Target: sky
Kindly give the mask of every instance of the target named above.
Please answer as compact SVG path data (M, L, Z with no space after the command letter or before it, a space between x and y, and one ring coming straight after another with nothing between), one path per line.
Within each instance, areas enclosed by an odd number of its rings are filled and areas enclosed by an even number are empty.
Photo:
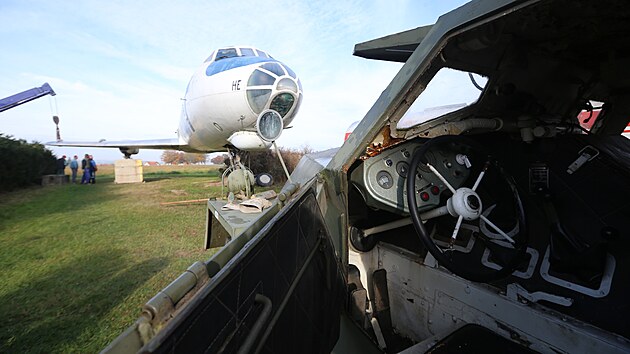
M318 151L342 145L345 130L354 122L361 120L403 64L363 59L352 55L355 44L435 22L440 15L463 4L461 0L428 1L424 0L324 1L269 0L263 1L189 1L169 2L154 0L124 1L49 1L3 0L0 4L0 35L4 42L0 63L0 99L49 82L57 95L44 97L0 113L0 133L29 141L55 141L55 127L51 116L59 115L61 136L65 141L83 141L173 138L179 122L182 96L193 71L218 47L233 45L250 45L264 50L296 72L304 87L304 100L292 128L285 131L277 143L283 147L299 149L306 146ZM97 162L111 162L123 156L115 149L48 147L57 155L93 154ZM134 157L149 161L159 161L162 151L142 150Z

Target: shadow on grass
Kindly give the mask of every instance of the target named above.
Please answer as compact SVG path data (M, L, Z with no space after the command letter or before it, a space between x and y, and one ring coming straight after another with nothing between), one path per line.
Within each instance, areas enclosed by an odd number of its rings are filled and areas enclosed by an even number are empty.
M66 265L40 278L35 278L18 289L0 297L0 313L3 317L0 326L0 353L11 352L21 353L30 352L55 352L64 351L95 352L104 348L111 339L112 326L122 326L107 318L109 312L152 276L167 266L168 262L162 258L155 258L143 261L133 262L125 258L120 251L103 251L77 260L75 263ZM116 335L132 322L124 324L124 328L114 328ZM129 310L139 315L139 305Z
M146 183L168 180L175 180L183 178L193 179L195 180L199 179L205 182L210 183L217 183L221 181L221 178L209 177L204 175L192 174L163 175L150 175L149 176L145 175L143 181ZM199 183L197 182L190 182L193 183Z
M76 212L95 203L100 203L110 201L116 197L109 192L105 184L97 184L93 185L72 185L58 186L43 188L44 194L37 190L36 193L25 193L26 197L23 200L18 198L7 204L0 203L0 231L4 229L8 223L17 222L23 222L30 219L43 217L47 215L52 215L60 213Z
M171 179L174 177L165 177L161 176L159 177L144 177L143 182L147 183L156 182L158 181Z

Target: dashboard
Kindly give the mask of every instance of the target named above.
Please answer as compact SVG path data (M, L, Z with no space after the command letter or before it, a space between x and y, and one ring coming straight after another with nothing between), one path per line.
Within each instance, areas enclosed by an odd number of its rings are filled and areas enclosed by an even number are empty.
M371 157L361 163L351 174L350 180L352 184L359 192L369 207L401 214L409 214L406 192L407 194L406 178L416 178L416 198L419 210L427 210L439 206L441 193L449 189L426 165L421 163L416 173L411 173L409 166L414 155L422 145L423 141L419 140L412 140L393 147L376 156ZM425 154L428 162L456 189L462 186L471 174L471 164L464 150L459 144L448 143L433 147Z

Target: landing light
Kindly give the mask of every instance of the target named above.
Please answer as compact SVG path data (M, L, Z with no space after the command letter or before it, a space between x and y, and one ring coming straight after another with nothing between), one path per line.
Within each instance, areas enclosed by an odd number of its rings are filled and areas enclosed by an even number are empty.
M257 131L261 139L267 142L273 142L279 138L281 134L283 129L283 125L282 118L279 113L274 110L269 109L264 111L258 116L257 123Z
M284 162L281 154L275 142L281 135L283 128L283 123L282 118L278 112L272 109L267 109L258 116L257 123L257 128L258 134L262 140L272 143L278 157L289 182L289 183L294 184Z

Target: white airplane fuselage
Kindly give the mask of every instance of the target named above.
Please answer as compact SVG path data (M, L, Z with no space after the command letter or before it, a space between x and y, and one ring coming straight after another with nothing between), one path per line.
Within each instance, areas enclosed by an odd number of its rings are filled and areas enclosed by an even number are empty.
M302 96L301 84L295 74L285 65L272 58L253 56L237 56L215 60L212 56L193 74L187 88L182 109L178 132L180 142L193 150L204 152L224 150L226 146L233 146L242 150L258 150L268 148L270 143L263 141L256 132L256 122L259 115L264 109L273 109L280 113L285 127L292 121L298 111ZM219 56L216 51L213 56Z
M50 146L103 147L118 148L127 157L138 153L140 149L171 149L199 153L222 151L231 148L248 151L268 148L271 144L270 139L264 140L258 135L257 124L259 118L271 111L279 116L274 124L278 129L276 139L283 127L287 127L298 112L303 96L301 83L296 74L287 66L271 57L266 53L253 47L237 46L218 49L195 71L186 89L176 138L108 141L104 139L97 142L73 141L56 140L45 144Z

